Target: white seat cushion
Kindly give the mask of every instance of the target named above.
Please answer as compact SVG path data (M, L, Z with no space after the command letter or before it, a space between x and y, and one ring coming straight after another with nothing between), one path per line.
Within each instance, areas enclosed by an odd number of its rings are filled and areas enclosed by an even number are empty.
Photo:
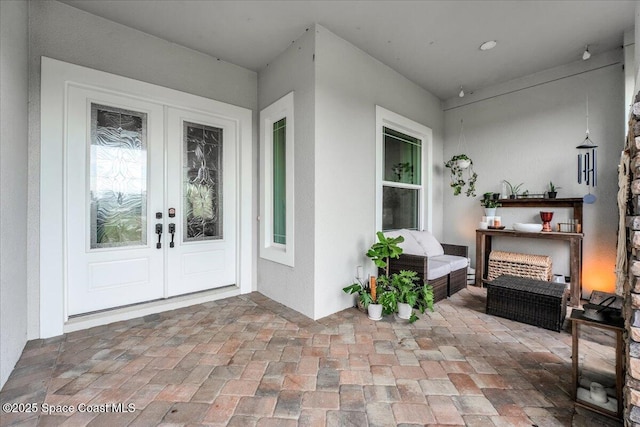
M447 263L451 266L451 271L456 271L465 268L470 264L468 258L452 255L441 255L434 257L430 257L428 263L435 261Z
M429 257L439 256L444 254L444 250L442 246L434 236L430 232L426 231L407 230L424 249L425 252L428 258Z
M396 237L401 236L404 238L404 242L400 243L399 245L403 250L403 254L416 255L423 256L427 256L425 249L418 242L412 234L409 229L401 229L399 230L395 230L384 233L386 237Z
M427 280L432 280L448 275L452 270L450 264L446 262L439 261L433 260L430 257L427 265L428 267Z

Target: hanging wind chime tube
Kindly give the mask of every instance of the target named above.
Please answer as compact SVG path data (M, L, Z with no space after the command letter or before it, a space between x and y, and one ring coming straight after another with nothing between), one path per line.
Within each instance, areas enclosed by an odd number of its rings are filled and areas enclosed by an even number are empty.
M578 176L577 176L579 185L583 182L588 186L596 187L597 183L597 145L590 139L589 132L589 104L588 93L587 91L586 104L586 136L583 142L576 147L579 151L577 159L578 161Z

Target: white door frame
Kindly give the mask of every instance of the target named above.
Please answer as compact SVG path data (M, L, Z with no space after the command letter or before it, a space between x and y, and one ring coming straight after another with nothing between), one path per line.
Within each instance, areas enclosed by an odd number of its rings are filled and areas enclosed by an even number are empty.
M92 325L104 324L201 302L253 291L252 266L253 262L251 213L252 209L252 110L151 84L48 58L42 56L41 91L41 131L40 146L41 154L40 177L40 316L39 338L53 337L73 329L65 326L69 319L66 309L66 270L65 211L66 199L64 162L66 145L64 140L65 130L67 85L72 82L77 85L86 85L109 92L125 93L132 97L155 101L167 105L215 114L235 122L238 137L236 178L237 186L236 210L238 217L236 237L237 245L237 286L223 293L217 292L193 298L177 298L174 302L122 310L114 316L107 315L93 321ZM101 82L97 87L95 81Z

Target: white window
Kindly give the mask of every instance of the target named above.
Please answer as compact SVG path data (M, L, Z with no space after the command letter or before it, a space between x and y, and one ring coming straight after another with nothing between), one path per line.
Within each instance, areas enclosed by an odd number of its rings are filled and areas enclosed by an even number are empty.
M293 199L294 157L294 93L291 92L261 111L260 118L261 185L260 230L260 257L290 266L294 266L294 203Z
M431 167L426 167L428 159L431 159L432 133L431 129L376 105L376 156L377 160L376 177L377 186L376 195L376 225L378 230L390 230L403 228L420 230L431 229Z

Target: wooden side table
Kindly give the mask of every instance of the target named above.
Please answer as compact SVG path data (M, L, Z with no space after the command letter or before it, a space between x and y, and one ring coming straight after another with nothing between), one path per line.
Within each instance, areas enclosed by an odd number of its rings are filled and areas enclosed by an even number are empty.
M572 323L572 378L573 382L572 393L574 399L577 405L606 416L616 419L621 420L623 415L623 397L624 371L623 342L624 320L620 318L610 322L593 320L585 317L583 310L573 309L569 319ZM615 334L615 379L615 397L618 402L614 402L610 399L606 402L600 402L591 398L590 391L580 384L579 359L580 352L579 347L579 333L581 326L588 326L599 329L613 331Z

